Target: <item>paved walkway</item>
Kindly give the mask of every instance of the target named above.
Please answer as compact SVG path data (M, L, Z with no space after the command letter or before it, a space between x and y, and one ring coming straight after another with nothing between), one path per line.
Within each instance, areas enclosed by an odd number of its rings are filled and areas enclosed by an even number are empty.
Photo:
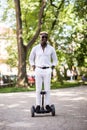
M51 93L51 99L53 104L54 102L56 109L56 116L51 116L51 113L42 115L35 115L35 117L31 117L30 109L33 104L35 104L35 92L13 93L4 94L0 94L0 130L87 130L87 86L79 86L81 87L68 88L64 89L52 90Z

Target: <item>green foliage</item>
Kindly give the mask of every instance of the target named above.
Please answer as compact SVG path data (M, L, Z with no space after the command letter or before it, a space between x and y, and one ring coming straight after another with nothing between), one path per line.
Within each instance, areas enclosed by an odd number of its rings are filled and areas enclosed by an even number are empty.
M7 64L9 64L11 68L12 67L16 67L17 66L18 58L17 49L17 45L15 39L14 39L11 44L12 45L10 45L6 48L9 55L7 60Z
M35 32L37 28L38 18L38 16L40 5L39 1L31 0L33 1L29 0L24 0L26 1L21 1L21 6L22 18L23 30L23 34L24 44L27 45L28 41L31 39ZM26 3L28 4L25 4Z
M77 49L76 51L75 49L75 56L77 60L78 64L78 66L82 66L86 67L87 65L86 58L87 60L87 30L86 32L87 28L87 0L80 1L76 0L75 1L74 8L74 12L76 16L76 19L74 20L78 19L78 24L77 22L75 27L76 27L75 31L74 35L75 33L75 40L74 41L79 45Z
M81 19L87 18L86 17L87 11L87 0L81 0L83 1L75 0L74 9L75 12L74 13L76 12L76 15Z

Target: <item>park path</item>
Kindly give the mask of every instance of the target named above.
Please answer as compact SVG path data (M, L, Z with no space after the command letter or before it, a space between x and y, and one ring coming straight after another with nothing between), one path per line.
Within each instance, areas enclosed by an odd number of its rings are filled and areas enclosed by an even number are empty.
M51 116L51 113L46 114L42 115L35 115L35 117L31 117L30 109L33 104L35 104L35 92L26 92L14 93L0 94L0 130L87 130L87 86L82 86L78 87L70 88L63 89L51 90L51 100L53 104L54 102L56 109L56 116Z

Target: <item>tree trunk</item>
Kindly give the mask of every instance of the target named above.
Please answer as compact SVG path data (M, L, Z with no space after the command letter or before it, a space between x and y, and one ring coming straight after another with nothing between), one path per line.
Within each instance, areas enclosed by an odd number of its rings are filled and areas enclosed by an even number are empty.
M18 76L17 85L19 86L26 87L28 84L27 79L26 66L26 54L27 56L26 52L26 48L22 45L24 44L19 44L18 49L18 57L19 61L18 64Z
M23 45L22 30L22 24L21 15L20 0L15 0L15 4L16 14L16 19L17 25L16 23L17 33L17 37L18 51L18 75L17 86L25 87L23 86L27 85L24 83L27 83L26 66L26 54L27 56L26 51L26 46Z

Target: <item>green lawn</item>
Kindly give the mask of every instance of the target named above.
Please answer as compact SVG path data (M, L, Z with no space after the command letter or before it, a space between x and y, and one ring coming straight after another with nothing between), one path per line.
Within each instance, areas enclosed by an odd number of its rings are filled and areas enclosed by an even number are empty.
M80 86L80 84L82 84L77 81L64 81L64 83L62 84L59 82L52 82L51 87L53 89L66 88L73 87Z
M31 91L35 91L35 86L27 87L29 88L23 88L17 87L13 86L15 87L4 87L0 88L0 93L5 93L18 92L24 92ZM67 88L72 87L80 86L80 83L76 81L71 81L73 82L69 81L64 81L64 83L62 86L60 82L58 82L52 81L51 85L51 89Z

